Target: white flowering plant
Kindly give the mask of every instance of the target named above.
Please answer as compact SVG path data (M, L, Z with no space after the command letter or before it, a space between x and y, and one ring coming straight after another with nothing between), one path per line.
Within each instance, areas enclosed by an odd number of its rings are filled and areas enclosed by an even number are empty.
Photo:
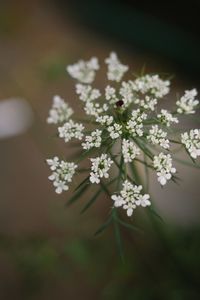
M84 204L82 212L86 211L103 192L109 197L108 206L110 210L108 219L99 229L97 233L101 232L113 222L115 226L116 235L119 240L119 225L134 229L133 225L120 215L124 209L128 218L132 217L136 208L145 207L153 211L151 198L149 194L147 185L140 175L139 163L146 171L146 177L150 176L148 170L156 173L158 183L162 186L166 185L170 180L177 182L177 171L173 162L174 149L177 144L185 149L192 160L192 165L200 154L200 129L192 129L188 132L181 132L177 137L178 130L177 125L181 115L187 115L194 114L200 103L196 98L197 94L196 89L188 90L176 100L172 111L163 108L159 110L160 104L164 106L170 90L170 80L162 79L159 75L149 74L138 76L132 75L131 79L125 80L129 67L121 63L116 53L112 52L105 60L107 67L107 78L108 82L103 92L92 86L97 72L100 68L98 59L94 57L87 61L81 60L74 64L67 67L67 71L72 78L77 81L75 88L76 95L85 113L85 118L76 118L73 109L61 97L55 96L47 120L48 124L54 124L58 126L58 136L66 143L77 140L80 151L73 161L61 160L56 156L51 159L46 159L52 173L49 177L58 194L68 190L70 184L76 173L86 173L84 178L76 188L69 203L76 201L94 184L97 188L96 194L91 193L88 202ZM83 168L84 164L88 166Z

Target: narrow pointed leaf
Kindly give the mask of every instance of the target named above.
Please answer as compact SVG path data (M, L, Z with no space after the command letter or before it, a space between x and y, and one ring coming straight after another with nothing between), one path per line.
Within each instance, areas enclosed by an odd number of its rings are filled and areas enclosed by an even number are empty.
M192 163L188 161L182 160L177 158L173 158L174 160L181 164L191 167L195 168L200 169L200 165L196 164L197 163Z
M153 209L150 207L149 210L152 214L156 216L162 223L166 223L165 222L161 216Z
M83 185L87 183L88 184L89 184L89 180L88 182L90 176L89 175L75 188L74 192L75 192Z
M118 219L118 222L123 226L131 230L141 233L143 233L143 231L139 228L131 224L125 222L120 219Z
M121 235L118 222L117 219L114 219L114 225L115 237L118 250L120 257L122 261L123 263L124 261L124 257L122 243L121 239Z
M96 236L103 232L111 223L112 221L112 217L110 217L104 224L100 226L98 230L94 233L94 236Z
M66 204L68 206L77 201L81 196L90 186L89 184L86 184L84 185L77 190L74 194L69 200Z
M95 201L101 193L102 191L102 189L99 189L93 196L86 204L83 208L80 213L83 214Z

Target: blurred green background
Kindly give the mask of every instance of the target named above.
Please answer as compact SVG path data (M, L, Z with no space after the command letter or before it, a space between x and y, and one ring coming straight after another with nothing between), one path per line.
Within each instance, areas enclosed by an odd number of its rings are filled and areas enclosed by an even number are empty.
M92 208L80 216L80 211L87 200L83 197L73 206L65 208L70 192L57 197L48 179L49 172L44 159L55 154L67 156L74 152L72 148L67 149L62 142L54 138L55 130L46 124L46 119L53 95L60 94L77 110L73 82L66 74L65 66L81 58L88 58L94 55L99 57L101 62L112 49L118 53L121 60L138 73L145 64L147 72L156 72L176 75L173 81L174 92L166 106L170 107L177 93L181 94L184 89L199 88L199 46L198 31L193 28L191 15L184 24L177 18L166 19L166 13L143 6L139 6L130 1L103 1L99 2L85 1L10 1L0 1L0 121L5 119L5 127L0 123L0 218L0 300L35 299L39 300L70 299L140 300L153 299L180 300L200 298L200 231L199 170L176 163L182 181L180 187L172 184L162 191L152 177L150 181L150 191L154 198L156 209L164 221L153 215L146 216L139 212L135 216L135 224L144 230L142 234L122 227L123 245L125 256L125 264L121 263L114 238L112 226L98 237L94 237L94 232L106 219L112 202L105 197L101 197ZM184 124L184 128L199 127L199 111L195 119L192 115ZM6 99L17 98L25 99L19 111ZM103 87L103 72L97 78L96 86ZM19 124L23 128L21 135L17 130ZM8 126L7 136L2 134Z

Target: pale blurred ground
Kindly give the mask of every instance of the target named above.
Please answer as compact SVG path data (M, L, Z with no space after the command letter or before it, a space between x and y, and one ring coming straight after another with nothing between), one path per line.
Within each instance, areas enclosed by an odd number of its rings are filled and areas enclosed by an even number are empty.
M84 216L79 216L80 204L66 209L63 206L70 194L57 196L47 179L49 172L44 162L46 157L61 153L70 154L64 144L52 137L54 130L48 127L45 122L53 94L60 94L76 109L76 105L73 83L68 77L65 71L65 66L81 58L88 58L93 55L98 56L102 62L104 58L111 50L117 51L122 61L129 63L132 68L139 72L145 61L148 71L174 73L173 65L162 62L151 56L128 51L123 46L113 42L79 25L70 14L64 19L55 7L44 1L8 1L0 4L0 99L2 100L13 97L19 97L27 100L33 110L34 116L33 124L30 130L18 136L0 140L0 234L14 237L25 237L31 235L47 236L52 238L57 237L90 239L94 231L90 225L97 227L102 221L102 215L107 212L106 201L102 199L102 205L99 204ZM183 179L180 187L170 183L163 191L155 184L156 180L152 175L151 190L157 204L158 210L165 220L179 225L190 226L199 222L200 210L199 191L199 171L178 165L179 176ZM48 286L44 289L44 293L33 299L60 299L64 294L70 299L78 299L88 285L88 292L83 299L93 299L97 291L89 289L90 284L84 280L78 284L78 290L74 289L75 284L66 285L65 281L54 282L55 288ZM10 262L6 263L3 255L0 278L1 284L0 299L22 299L18 294L20 278L16 279L16 272ZM174 80L174 88L179 92L194 87L189 79L183 74L178 74ZM102 84L100 76L97 83ZM196 123L191 121L191 126Z

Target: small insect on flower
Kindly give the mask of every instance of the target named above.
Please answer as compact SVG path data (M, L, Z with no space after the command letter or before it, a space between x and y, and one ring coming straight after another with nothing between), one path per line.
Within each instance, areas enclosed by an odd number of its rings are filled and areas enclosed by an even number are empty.
M87 187L89 191L87 195L90 199L84 204L83 211L89 208L96 200L99 194L104 193L108 198L108 204L110 208L109 199L114 203L107 224L111 221L127 225L121 220L120 213L116 208L121 206L126 212L127 216L132 216L134 210L138 207L151 206L150 196L148 193L150 170L156 174L156 181L162 186L166 185L170 180L176 184L177 178L173 160L179 154L174 145L184 146L186 151L191 157L194 162L200 155L200 129L192 129L187 132L181 132L181 126L176 130L180 115L194 114L200 102L196 99L197 93L196 89L186 90L183 96L175 100L172 109L165 109L162 105L172 103L169 97L173 95L170 89L170 81L155 74L144 74L136 76L131 72L130 77L126 79L124 75L128 75L129 67L121 62L115 52L111 52L105 60L107 81L103 87L97 88L92 84L96 76L96 72L100 67L98 59L94 57L88 60L81 60L67 67L68 74L75 80L75 94L84 115L74 114L72 109L60 96L55 96L47 120L51 124L57 124L58 136L67 142L77 139L71 146L79 150L73 152L74 162L62 161L56 156L46 161L51 171L49 178L53 183L56 193L67 191L74 175L75 171L84 175L84 179L77 186L72 197L69 201L81 197ZM142 188L142 182L147 189Z

